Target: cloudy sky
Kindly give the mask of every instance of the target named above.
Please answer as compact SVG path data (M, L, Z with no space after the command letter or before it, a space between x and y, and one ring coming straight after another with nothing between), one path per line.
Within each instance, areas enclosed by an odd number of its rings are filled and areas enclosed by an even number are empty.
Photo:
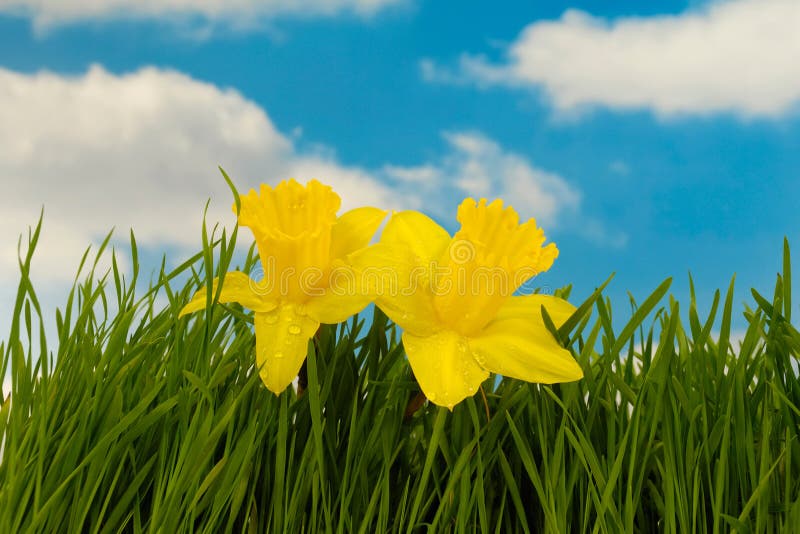
M768 292L779 266L783 235L800 244L800 68L800 4L794 0L603 2L596 0L513 2L389 0L0 0L0 303L0 339L5 339L17 279L17 239L45 208L43 238L35 260L35 283L50 306L62 299L85 247L116 227L121 253L130 227L151 259L165 252L176 265L199 248L203 206L211 198L211 217L231 225L230 195L216 168L223 165L241 190L290 177L321 180L334 185L348 207L363 205L423 209L452 230L456 206L464 196L503 198L540 223L562 252L552 271L540 277L545 288L574 283L577 301L616 271L609 293L623 316L629 291L641 301L667 276L675 276L674 293L684 300L691 270L704 311L714 291L737 273L738 303L746 299L749 286Z

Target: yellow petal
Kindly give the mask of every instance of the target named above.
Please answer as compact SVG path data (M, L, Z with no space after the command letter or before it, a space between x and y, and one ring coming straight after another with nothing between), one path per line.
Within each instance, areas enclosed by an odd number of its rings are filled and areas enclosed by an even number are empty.
M367 294L375 297L375 302L388 317L406 331L419 336L429 335L441 329L441 322L436 314L433 303L433 296L430 286L430 266L417 261L410 249L402 244L388 244L383 242L364 249L351 256L350 260L357 274L357 280Z
M253 280L243 272L235 271L226 273L223 282L223 286L219 298L219 303L237 302L243 306L257 312L267 312L275 309L277 302L269 298L264 284ZM191 300L180 312L180 316L206 308L207 291L204 287L196 293ZM219 279L214 279L213 284L213 293L217 290Z
M281 393L296 377L307 354L308 342L319 328L319 323L306 315L298 314L295 306L291 304L282 304L272 312L255 314L256 356L256 362L261 378L268 389L276 394Z
M438 405L450 408L465 398L472 396L489 374L477 364L469 349L466 339L451 331L443 331L431 336L420 337L404 332L402 338L406 353L415 376L423 392L430 401Z
M401 244L409 248L412 253L419 258L420 263L429 263L433 261L438 261L449 244L451 238L447 231L430 218L423 214L415 211L404 211L393 214L381 236L381 243L394 245Z
M374 297L363 283L361 278L353 267L341 261L336 261L329 273L325 288L312 291L308 301L298 307L298 311L302 310L320 323L333 324L344 321L352 315L359 312L372 302ZM349 258L355 258L369 250L369 246L351 254Z
M544 306L556 327L562 326L577 309L574 305L563 299L549 295L536 294L532 295L520 296L513 297L506 302L497 315L498 320L508 317L517 317L521 315L534 314L538 317L541 311L541 307Z
M541 295L511 297L501 309L495 319L488 324L479 335L470 338L469 345L477 361L483 368L496 373L530 382L547 383L567 382L577 380L583 377L582 370L569 351L563 348L546 328L541 313L541 305L545 306L557 326L563 323L575 309L567 302L553 297Z
M333 260L341 258L357 250L367 246L386 215L386 211L371 207L362 207L347 212L338 218L332 227L331 246L331 252L330 256Z

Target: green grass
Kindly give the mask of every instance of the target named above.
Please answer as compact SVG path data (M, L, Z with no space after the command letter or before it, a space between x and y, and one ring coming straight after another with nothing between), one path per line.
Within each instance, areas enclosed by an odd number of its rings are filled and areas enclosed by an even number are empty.
M0 532L461 532L791 532L800 522L800 385L797 368L800 334L791 323L791 283L788 245L774 295L757 295L744 311L748 327L742 343L730 343L734 284L723 294L717 292L709 316L700 316L692 298L684 309L668 294L669 280L633 310L632 318L620 331L612 328L612 305L598 290L558 333L580 362L587 377L580 382L550 387L505 379L483 383L483 391L450 411L427 404L406 420L405 407L418 391L393 325L378 310L368 323L356 317L344 325L325 327L308 352L308 391L299 398L289 389L278 398L264 388L254 370L252 316L239 306L218 306L179 320L178 311L199 287L211 288L208 280L231 269L232 239L204 236L205 250L169 274L162 269L149 290L137 297L137 249L132 237L133 279L124 280L115 261L109 273L101 273L87 254L85 270L57 315L57 340L46 340L38 300L28 277L37 229L21 262L21 279L9 341L2 345L1 377L10 369L13 384L0 410ZM252 252L241 267L247 272L256 262Z

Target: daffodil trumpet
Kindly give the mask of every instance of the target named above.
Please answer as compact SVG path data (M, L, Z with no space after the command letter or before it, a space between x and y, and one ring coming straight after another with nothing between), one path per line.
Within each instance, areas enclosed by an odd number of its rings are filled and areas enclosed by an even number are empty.
M372 297L359 282L351 265L367 248L372 237L386 215L383 210L363 206L336 217L342 200L330 187L313 180L304 186L293 179L280 182L277 186L262 185L259 193L253 190L241 197L237 224L251 228L258 249L263 275L258 282L243 272L230 272L225 275L219 297L221 303L237 302L253 311L256 342L255 359L261 378L268 389L277 394L283 391L297 375L307 355L308 343L322 323L336 324L360 311L372 301ZM207 291L203 288L181 311L181 315L207 308ZM215 291L220 280L214 280Z
M549 383L575 381L583 376L581 368L569 351L563 348L546 327L542 313L542 306L557 327L563 324L576 309L563 299L547 295L513 295L525 281L551 267L558 254L555 244L544 245L545 235L533 219L521 224L515 210L496 201L466 199L458 209L457 218L462 227L453 236L427 216L412 210L395 213L385 227L380 242L358 259L360 276L376 296L376 304L403 330L402 340L409 362L422 391L432 403L450 408L475 393L491 372L532 382Z

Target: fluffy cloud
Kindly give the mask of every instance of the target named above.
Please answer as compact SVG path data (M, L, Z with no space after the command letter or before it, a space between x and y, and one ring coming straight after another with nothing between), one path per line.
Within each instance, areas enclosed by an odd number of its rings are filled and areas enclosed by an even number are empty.
M84 20L133 18L154 19L163 19L199 17L209 21L227 22L239 26L251 26L254 20L279 16L311 17L316 16L326 16L349 13L359 16L370 16L389 6L400 4L405 0L194 0L190 2L182 0L0 0L0 12L30 16L39 29Z
M462 54L457 70L447 70L426 59L419 64L423 77L429 81L542 88L559 111L574 111L586 106L600 105L618 109L651 109L661 115L734 112L743 116L777 117L794 108L800 98L800 70L796 66L800 51L800 3L795 0L731 0L711 4L679 14L648 17L629 17L608 21L577 10L568 10L559 20L536 22L528 25L506 51L505 61L495 63L483 56Z
M437 161L414 167L386 166L383 171L390 177L423 188L452 189L450 198L459 200L463 196L504 198L514 205L523 217L535 217L540 224L551 228L557 225L560 214L576 212L581 200L581 193L563 178L553 173L535 167L523 156L505 150L493 140L478 132L448 132L443 135L450 149ZM452 206L440 206L448 210Z
M519 212L522 218L535 218L550 236L555 228L578 234L597 245L619 248L627 244L627 235L610 229L601 221L581 213L582 195L580 190L560 175L537 167L524 156L505 149L496 142L478 131L445 132L448 150L435 161L412 167L385 166L382 174L413 189L431 201L426 203L426 210L445 219L452 218L456 206L464 196L506 199Z
M187 251L199 248L199 229L206 199L213 198L208 219L231 223L230 193L216 168L221 164L244 192L262 181L273 182L292 175L302 180L318 177L333 185L343 198L345 208L365 204L398 207L391 190L364 170L342 165L330 156L298 153L291 139L277 130L262 108L233 91L195 80L176 72L148 68L119 77L95 65L85 75L70 78L44 72L30 76L0 69L0 178L3 187L0 199L0 272L5 278L16 271L16 237L37 220L42 205L45 211L44 230L36 258L37 274L45 281L63 281L72 278L79 254L90 243L96 243L115 225L123 239L132 227L142 245L161 248L174 247Z

